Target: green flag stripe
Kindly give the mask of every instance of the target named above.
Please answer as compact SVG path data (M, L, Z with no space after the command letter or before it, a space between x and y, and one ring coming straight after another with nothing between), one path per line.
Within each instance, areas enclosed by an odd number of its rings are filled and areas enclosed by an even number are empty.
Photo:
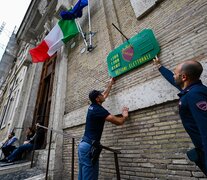
M63 35L63 37L62 41L65 43L66 43L76 35L80 32L79 31L75 22L75 20L60 20L58 23L59 26L62 31Z

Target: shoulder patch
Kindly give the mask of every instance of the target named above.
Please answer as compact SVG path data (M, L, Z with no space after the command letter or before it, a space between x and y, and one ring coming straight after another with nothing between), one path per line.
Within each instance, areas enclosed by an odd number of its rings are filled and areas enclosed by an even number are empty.
M196 106L200 109L204 111L207 111L207 101L201 101L197 103L196 102Z
M91 106L90 105L88 109L90 110L93 110L93 107Z

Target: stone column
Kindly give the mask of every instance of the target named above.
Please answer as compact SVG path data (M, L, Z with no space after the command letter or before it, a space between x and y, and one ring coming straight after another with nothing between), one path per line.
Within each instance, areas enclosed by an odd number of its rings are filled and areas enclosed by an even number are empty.
M62 131L63 118L64 114L65 106L66 83L67 73L67 60L68 62L67 55L67 49L64 47L62 47L62 50L58 52L56 63L55 74L53 88L53 92L51 108L50 115L49 127L51 127L56 130ZM51 179L60 179L62 172L63 167L62 162L62 154L63 136L54 132L53 134L52 141L52 147L50 161L50 173ZM48 133L48 143L49 141L49 134L51 133Z

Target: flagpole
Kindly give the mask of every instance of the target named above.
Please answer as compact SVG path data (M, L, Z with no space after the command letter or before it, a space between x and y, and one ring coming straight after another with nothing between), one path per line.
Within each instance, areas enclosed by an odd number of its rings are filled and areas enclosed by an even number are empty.
M86 38L83 32L79 22L76 18L75 21L78 27L79 31L81 34L83 38L84 42L84 43L86 46L87 48L88 46L88 45L86 41Z
M90 11L90 0L88 0L88 13L89 27L89 43L88 50L90 53L93 49L92 42L92 37L91 24Z

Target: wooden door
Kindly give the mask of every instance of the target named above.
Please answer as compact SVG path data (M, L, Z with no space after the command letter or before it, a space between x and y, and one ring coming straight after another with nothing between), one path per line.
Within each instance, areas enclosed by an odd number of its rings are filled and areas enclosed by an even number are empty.
M56 57L54 57L44 63L39 86L38 94L36 102L35 111L33 121L33 125L34 127L36 123L39 123L44 126L48 127L49 121L50 108L51 104L52 96L53 85L55 70L55 63ZM44 146L42 147L45 147L46 143L46 136L45 134Z

